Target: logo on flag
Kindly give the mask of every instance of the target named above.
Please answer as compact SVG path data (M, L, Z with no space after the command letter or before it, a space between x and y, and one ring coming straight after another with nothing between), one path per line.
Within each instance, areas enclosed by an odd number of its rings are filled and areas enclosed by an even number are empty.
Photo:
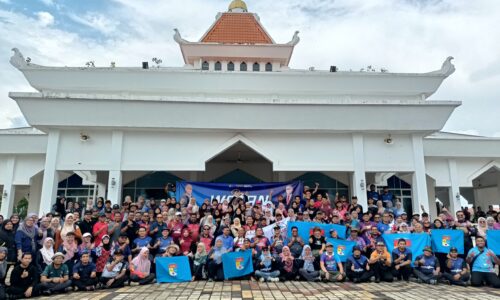
M446 235L442 237L442 246L445 247L450 247L451 236L448 236Z
M169 264L168 269L168 270L170 276L175 277L177 276L177 268L178 270L177 264Z
M243 270L244 268L244 263L243 265L244 259L243 257L239 257L235 259L235 268L238 270Z
M343 245L338 245L337 250L337 254L343 256L345 255L345 251L346 247Z

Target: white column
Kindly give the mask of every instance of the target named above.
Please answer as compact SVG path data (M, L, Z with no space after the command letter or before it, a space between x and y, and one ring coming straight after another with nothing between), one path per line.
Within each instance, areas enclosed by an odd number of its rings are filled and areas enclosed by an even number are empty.
M121 165L122 157L123 135L123 131L113 131L112 134L111 157L112 159L110 163L111 167L109 172L108 183L108 194L107 199L111 200L112 204L120 204L122 196L122 178Z
M13 183L14 179L14 172L16 161L15 156L10 156L7 161L7 165L4 171L5 180L3 186L3 190L1 196L2 201L1 206L0 212L5 219L9 218L12 214L13 210L15 191L15 187Z
M96 182L97 192L96 197L101 197L105 198L106 196L106 183Z
M40 208L41 196L42 187L43 183L43 173L40 173L33 176L30 178L29 197L29 202L28 211L33 212L38 212Z
M414 168L414 172L412 178L412 199L413 213L422 213L422 210L421 206L423 206L424 210L429 213L429 204L427 187L425 167L423 147L423 136L414 134L412 137L412 147Z
M364 144L363 135L359 133L355 133L352 135L353 147L353 154L354 170L352 182L352 188L353 192L352 196L357 196L358 200L358 204L362 206L364 211L368 210L367 201L366 182L365 167Z
M39 210L39 215L41 216L46 214L51 211L52 205L55 201L57 197L57 191L58 179L56 167L57 161L58 151L60 136L60 132L57 128L49 131L48 135L48 139L44 172L42 188L41 199Z
M458 175L457 168L457 164L455 159L448 159L448 166L450 178L451 185L449 189L449 198L450 206L448 209L454 216L457 211L461 209L460 198L460 192Z

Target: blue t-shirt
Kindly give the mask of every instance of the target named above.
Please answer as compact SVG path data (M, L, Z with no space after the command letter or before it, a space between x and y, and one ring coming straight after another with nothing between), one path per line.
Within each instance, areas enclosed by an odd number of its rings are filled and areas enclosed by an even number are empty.
M228 235L227 237L223 235L221 235L216 238L221 238L223 243L223 247L232 251L234 244L234 238L232 236Z
M450 273L454 275L462 272L465 267L466 269L466 265L465 262L462 258L458 257L454 261L452 258L451 263Z
M134 240L134 244L139 248L146 247L149 245L150 245L152 238L148 236L147 236L143 238L137 238Z
M159 253L164 253L169 245L173 243L173 238L169 236L170 237L164 238L162 237L157 240L160 241L159 248Z
M417 267L418 270L425 274L432 274L437 267L439 267L439 262L435 256L431 256L429 257L422 254L422 255L417 256L415 260L419 262L422 258L424 260L424 264Z
M367 194L368 199L370 198L376 201L377 200L379 200L379 193L376 191L368 191Z
M359 258L355 258L353 255L348 258L348 260L351 262L355 269L354 268L354 272L360 272L364 271L365 265L368 261L367 257L366 257L363 255L362 254Z
M385 232L390 230L390 225L388 224L382 223L384 222L379 222L377 225L377 227L378 231L382 234L386 233Z
M412 259L412 253L410 249L406 247L404 251L402 251L397 247L393 249L392 254L392 259L393 261L397 259L399 259L400 255L404 254L405 256L405 257L401 262L407 261L411 261Z
M341 262L339 257L334 253L333 252L331 256L329 256L326 252L321 255L321 262L323 262L325 267L327 271L331 272L335 272L338 271L338 263L340 263Z
M476 258L471 268L473 272L478 272L493 273L495 272L494 267L494 263L493 256L495 255L492 251L485 247L483 252L484 253L480 254L479 248L475 247L469 251L467 256L470 257L473 252Z

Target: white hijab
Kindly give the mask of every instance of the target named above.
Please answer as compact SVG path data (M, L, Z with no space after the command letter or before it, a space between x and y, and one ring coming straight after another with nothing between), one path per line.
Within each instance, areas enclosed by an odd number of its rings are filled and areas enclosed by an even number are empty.
M40 251L41 254L45 264L50 265L52 262L52 258L54 255L54 251L53 246L51 247L47 247L47 241L52 241L53 244L54 242L53 238L47 237L44 242L44 244Z

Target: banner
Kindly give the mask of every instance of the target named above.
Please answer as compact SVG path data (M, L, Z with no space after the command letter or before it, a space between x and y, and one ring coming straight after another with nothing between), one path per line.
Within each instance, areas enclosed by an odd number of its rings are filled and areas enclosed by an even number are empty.
M444 253L448 254L451 247L456 247L459 254L464 254L464 234L462 230L441 229L439 230L432 230L431 234L431 238L432 248L434 252L440 253Z
M310 236L313 235L313 227L319 227L322 231L322 235L326 237L326 238L330 237L330 229L334 229L337 231L339 239L346 239L346 226L335 224L327 224L312 222L304 222L298 221L300 222L294 221L296 222L288 222L287 231L288 238L291 236L291 228L295 226L298 228L298 232L299 236L303 239L305 243L308 243Z
M333 250L335 254L339 257L342 262L346 262L348 258L352 255L353 249L357 242L338 239L330 238L326 238L327 242L329 242L333 244Z
M188 257L184 256L179 256L175 257L160 257L156 258L156 278L158 283L168 283L189 282L192 278L190 266L189 262Z
M277 225L278 226L282 229L280 230L282 238L285 239L287 238L287 225L289 220L288 216L287 218L283 219L280 221L267 226L263 228L264 236L268 238L270 241L273 237L274 235L274 229Z
M229 252L222 255L222 259L224 275L225 279L235 278L244 276L253 273L252 250L247 250L245 251Z
M278 196L281 195L285 198L285 205L288 199L291 203L296 196L300 196L302 199L303 183L299 181L284 183L241 184L217 183L193 182L185 181L176 183L176 197L178 201L184 199L186 201L194 196L198 205L201 206L205 199L211 200L216 199L221 203L227 200L228 204L234 197L243 199L247 202L251 203L252 205L256 203L265 206L272 203L276 205Z
M500 230L487 230L486 234L487 236L487 247L491 250L497 255L500 255Z
M423 253L423 249L427 246L431 246L431 241L429 235L425 233L396 233L394 234L383 234L382 236L385 242L388 252L391 253L393 249L397 247L398 243L398 240L402 238L406 240L406 244L408 248L412 251L412 261L414 261L417 256Z

